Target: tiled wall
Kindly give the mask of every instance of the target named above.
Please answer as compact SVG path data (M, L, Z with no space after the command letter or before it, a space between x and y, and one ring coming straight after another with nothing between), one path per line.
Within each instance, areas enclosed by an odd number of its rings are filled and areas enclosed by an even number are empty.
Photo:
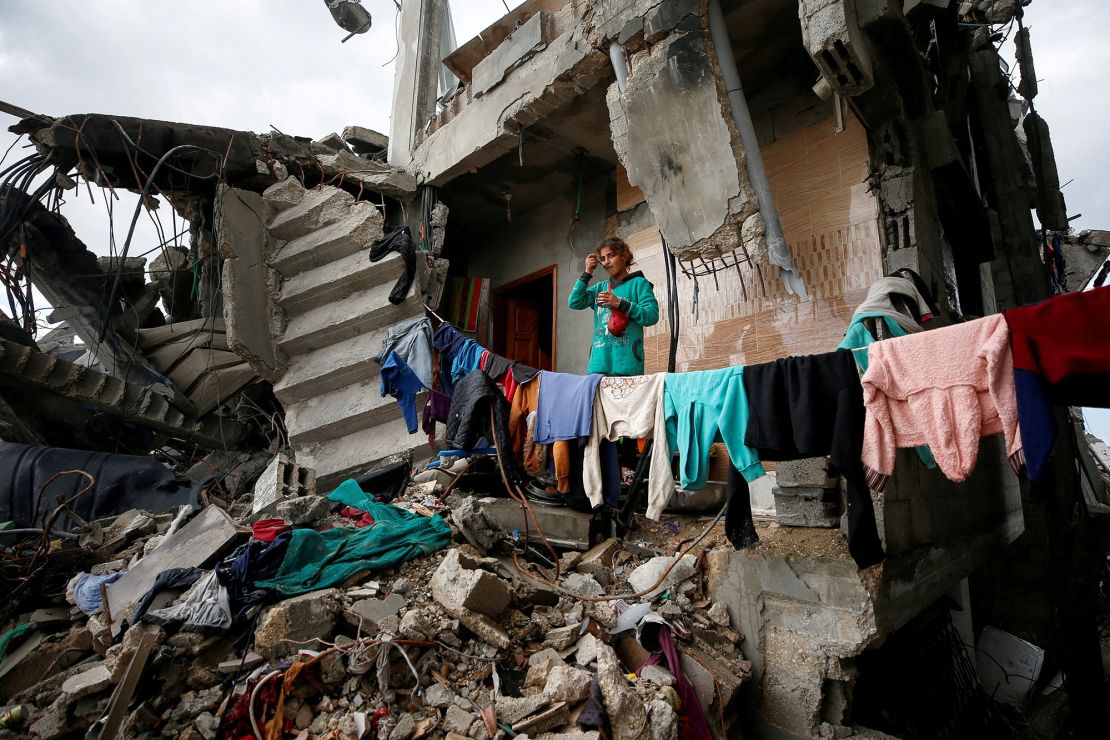
M868 286L883 274L876 198L867 190L868 155L865 131L851 116L845 131L837 134L827 119L763 147L764 157L789 249L811 295L804 303L786 294L776 268L747 266L718 273L716 284L711 276L698 279L697 317L694 308L694 280L679 277L680 333L677 370L684 371L763 362L794 354L812 354L833 350L842 337L855 307L864 299ZM666 295L662 248L657 231L653 227L626 237L636 256L637 267L654 283L664 319L646 331L646 371L665 371L669 336L665 305Z

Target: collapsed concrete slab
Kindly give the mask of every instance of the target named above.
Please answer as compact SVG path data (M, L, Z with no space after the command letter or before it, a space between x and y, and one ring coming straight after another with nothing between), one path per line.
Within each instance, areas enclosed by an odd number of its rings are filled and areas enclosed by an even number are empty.
M713 61L707 22L691 3L686 14L671 19L674 31L658 43L631 56L628 87L623 91L614 83L607 94L614 146L631 184L642 189L655 220L670 250L681 259L699 258L714 259L737 250L760 259L765 251L759 204L748 180L740 137L729 115L729 105ZM713 161L713 167L702 166Z

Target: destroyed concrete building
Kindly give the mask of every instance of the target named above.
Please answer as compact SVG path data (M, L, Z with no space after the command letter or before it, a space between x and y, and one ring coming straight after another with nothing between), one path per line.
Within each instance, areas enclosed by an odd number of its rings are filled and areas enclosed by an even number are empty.
M946 323L991 314L1081 286L1106 258L1104 231L1071 238L1047 123L1037 115L1030 29L1018 31L1019 72L1013 91L999 51L1000 30L1022 12L1015 0L528 0L441 59L447 0L412 0L402 5L390 136L355 126L317 140L104 115L24 116L14 128L38 147L15 175L57 171L50 188L27 194L14 176L5 181L2 232L16 272L45 295L68 330L37 343L12 322L0 338L0 436L5 442L137 454L159 451L220 481L203 513L179 530L161 510L114 540L103 532L96 546L113 557L148 552L136 537L174 536L189 565L207 566L229 549L239 525L276 513L296 525L329 521L329 502L315 495L397 459L428 460L443 441L412 433L394 399L380 392L377 355L391 326L433 311L495 351L541 370L584 371L592 320L565 300L585 257L607 235L624 238L667 312L644 336L646 372L710 370L834 350L874 281L905 267L920 275ZM743 550L716 536L675 570L660 615L690 623L682 663L717 737L874 737L930 728L959 735L971 717L1007 720L975 691L986 677L961 676L950 694L932 688L957 666L975 666L984 628L1017 636L1048 654L1036 696L1056 673L1066 673L1074 725L1088 727L1104 694L1094 614L1098 562L1086 523L1030 499L997 437L985 437L972 478L954 484L901 450L896 475L873 502L886 559L861 570L847 553L841 491L823 458L780 463L750 489L761 543ZM504 695L489 725L476 691L457 700L445 682L431 684L420 708L384 720L382 737L495 735L502 727L536 736L571 726L596 674L615 737L679 737L675 710L623 681L647 656L633 638L606 645L619 616L604 602L576 603L558 590L536 587L493 543L529 523L494 475L469 487L442 473L399 497L411 511L442 514L465 545L407 567L389 587L352 583L287 599L262 611L253 646L187 677L194 705L129 707L131 694L96 707L86 698L124 690L122 654L142 665L165 634L134 626L108 665L74 669L51 652L42 670L68 671L38 734L61 737L88 716L210 737L222 685L244 665L291 655L289 640L323 650L372 630L425 642L464 628L462 668L515 663L531 692ZM592 598L649 588L712 515L679 515L678 533L643 522L640 530L615 531L607 516L551 507L539 516L569 575L559 586ZM87 183L161 197L186 224L188 248L164 250L149 266L126 251L99 264L48 202L52 189L70 187ZM323 736L330 711L345 733L367 732L357 651L325 681L360 699L296 718L296 728ZM1087 446L1079 504L1096 513L1109 506L1103 452ZM172 553L153 547L115 588L129 609ZM370 247L405 225L415 245L368 260ZM1076 260L1075 272L1051 272L1053 248ZM723 491L729 457L721 446L711 476ZM178 655L202 653L200 644L179 639ZM7 678L26 695L39 681ZM121 613L105 604L109 633Z

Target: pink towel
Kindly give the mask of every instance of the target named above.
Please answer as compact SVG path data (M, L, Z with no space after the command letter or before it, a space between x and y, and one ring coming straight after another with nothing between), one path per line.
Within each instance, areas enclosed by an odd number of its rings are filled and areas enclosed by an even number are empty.
M943 474L957 483L966 480L976 465L980 436L1003 433L1012 463L1020 461L1021 445L1008 328L1001 314L957 325L877 342L868 347L869 368L862 379L866 416L862 458L867 467L869 487L881 492L894 467L896 449L929 445Z

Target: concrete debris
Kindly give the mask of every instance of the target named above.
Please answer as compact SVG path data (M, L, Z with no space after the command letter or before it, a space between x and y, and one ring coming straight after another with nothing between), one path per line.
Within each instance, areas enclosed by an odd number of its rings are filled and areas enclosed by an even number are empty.
M490 617L497 617L506 609L512 597L512 592L506 583L495 575L478 568L476 563L457 550L453 550L448 553L433 576L431 584L433 599L450 611L468 610L475 611Z
M263 610L255 635L255 649L264 656L272 658L293 653L304 644L311 648L331 636L339 603L339 592L333 588L291 598Z
M675 562L675 558L666 556L653 558L631 572L628 577L628 583L636 593L645 591L657 583L670 566ZM688 555L678 561L659 585L652 589L646 596L650 598L660 594L694 575L696 558Z
M614 737L672 737L683 718L672 673L657 664L644 669L641 679L628 680L648 656L636 641L635 620L622 634L609 634L618 619L613 603L578 599L633 593L654 581L673 559L648 555L660 550L611 538L585 550L560 553L564 569L555 588L523 577L497 534L476 547L461 526L454 528L458 545L387 571L354 575L339 586L288 598L272 597L248 611L227 634L200 635L153 624L120 625L158 572L177 565L211 566L214 553L227 552L262 514L323 529L350 525L323 496L286 494L280 470L294 468L287 457L271 456L265 470L253 459L255 485L239 483L241 497L229 505L236 517L213 505L191 518L130 511L79 531L101 559L87 570L127 569L132 578L116 606L109 589L110 622L105 611L90 616L46 603L22 618L37 630L0 665L0 686L8 686L13 700L27 702L38 736L53 737L75 732L101 717L128 737L160 732L188 738L213 738L220 732L222 692L238 676L237 700L258 679L292 660L306 662L310 677L285 696L284 716L304 737L370 736L373 713L387 705L398 709L377 720L378 738L489 737L480 709L493 700L498 723L523 737L596 738L575 721L598 683ZM692 601L697 559L684 557L657 591L671 594L653 609L690 632L680 644L684 665L699 693L715 681L731 693L746 674L724 606ZM469 512L456 520L496 531L479 498L451 494L446 503L451 513ZM140 651L159 667L162 686L155 692L130 675ZM412 511L428 505L427 485L413 483L393 503ZM153 600L151 610L178 605L195 587L168 589ZM239 637L250 619L257 620L252 642L245 651ZM714 629L730 633L709 645L697 635ZM126 685L129 707L114 707L112 697ZM645 615L654 607L646 602L622 613ZM707 657L726 666L719 672L700 667ZM707 711L719 704L713 694L700 695ZM223 461L224 469L246 463L232 455ZM496 670L502 694L493 694ZM506 670L523 671L515 683Z

